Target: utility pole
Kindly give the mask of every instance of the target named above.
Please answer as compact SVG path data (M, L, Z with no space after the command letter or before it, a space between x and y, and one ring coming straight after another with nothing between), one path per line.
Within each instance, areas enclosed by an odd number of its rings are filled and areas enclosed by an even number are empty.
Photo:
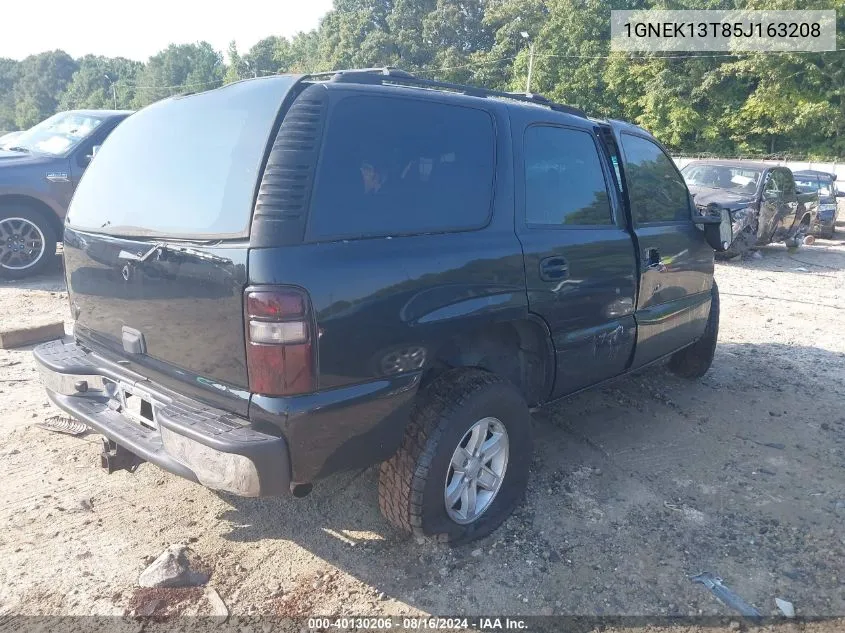
M104 74L104 77L110 82L113 95L113 99L114 107L115 111L117 108L117 102L115 82L111 80L111 78L106 74Z
M522 31L521 36L529 42L529 64L526 85L526 94L531 94L531 84L533 72L534 58L535 44L528 32Z

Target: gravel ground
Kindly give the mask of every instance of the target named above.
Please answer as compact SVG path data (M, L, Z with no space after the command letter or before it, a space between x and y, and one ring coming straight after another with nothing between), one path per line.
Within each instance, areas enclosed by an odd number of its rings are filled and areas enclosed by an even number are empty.
M70 437L41 430L32 424L56 412L38 382L29 348L0 352L0 560L0 629L3 615L95 615L209 613L202 590L158 593L137 587L138 574L170 543L186 543L211 576L210 581L234 616L333 614L472 614L622 616L731 616L731 612L687 576L706 570L719 574L726 584L767 615L776 615L775 596L794 602L798 616L845 617L845 410L845 341L839 327L845 303L845 242L838 238L789 252L782 246L765 247L753 258L716 265L722 300L721 331L713 369L699 382L686 382L658 367L564 401L535 415L537 452L526 502L504 526L486 540L458 549L406 539L389 528L378 512L375 468L322 481L306 499L249 500L215 493L144 464L134 473L107 474L99 468L99 436ZM54 272L38 279L0 284L0 318L3 324L69 316L58 264ZM785 630L843 630L845 620L816 626L790 625Z

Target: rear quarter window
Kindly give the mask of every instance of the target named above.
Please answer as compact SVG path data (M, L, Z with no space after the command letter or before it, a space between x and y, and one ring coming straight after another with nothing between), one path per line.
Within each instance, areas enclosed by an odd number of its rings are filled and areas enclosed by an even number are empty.
M628 134L622 134L621 139L626 161L626 174L628 185L628 193L633 219L638 224L685 221L690 220L689 193L685 181L669 156L656 144L644 138Z
M317 241L479 229L487 224L491 213L495 164L495 130L490 114L481 109L408 98L365 96L351 96L338 101L331 112L319 165L308 223L306 240Z

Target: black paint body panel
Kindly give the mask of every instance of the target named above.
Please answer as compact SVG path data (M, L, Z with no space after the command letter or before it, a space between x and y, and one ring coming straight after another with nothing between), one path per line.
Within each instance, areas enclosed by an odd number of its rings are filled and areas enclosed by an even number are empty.
M634 227L608 155L600 152L615 224L604 227L538 229L525 226L522 139L526 127L538 123L576 127L593 135L599 148L599 129L619 126L541 107L428 90L328 82L317 97L308 92L308 111L297 111L303 126L323 126L335 100L349 94L392 95L486 109L494 123L496 156L492 206L488 223L474 230L308 242L307 210L291 207L290 166L283 161L286 144L267 138L272 175L255 184L260 213L248 240L189 245L195 254L161 251L142 261L137 261L156 242L67 229L65 244L66 272L78 343L169 389L242 417L262 432L283 437L288 450L292 482L308 482L340 470L367 466L390 457L400 444L414 398L427 372L448 346L504 324L529 324L544 334L537 351L547 370L538 400L544 403L622 374L692 343L701 336L709 309L714 254L692 221L657 227ZM290 285L307 291L316 329L316 392L289 397L270 397L249 393L242 294L247 286ZM567 279L552 283L538 274L539 261L560 256L568 263ZM660 272L646 270L644 259L647 248L658 248L669 264ZM309 128L305 156L315 155L322 136ZM311 176L298 175L291 183L310 183ZM275 129L289 134L279 120Z

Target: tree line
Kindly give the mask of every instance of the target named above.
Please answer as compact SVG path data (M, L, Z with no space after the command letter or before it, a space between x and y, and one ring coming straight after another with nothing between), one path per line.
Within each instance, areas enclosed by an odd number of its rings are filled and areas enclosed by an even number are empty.
M225 55L206 42L170 46L144 62L90 55L75 59L59 49L18 60L0 59L0 130L25 129L60 110L80 108L137 109L172 95L205 90L238 80L285 72L303 73L345 68L396 66L428 78L479 85L504 90L525 90L530 41L535 52L531 91L586 110L591 116L627 119L646 127L674 151L691 154L807 156L814 159L834 159L845 155L845 0L528 0L338 0L316 29L288 38L270 35L242 54L233 41ZM696 9L837 9L838 51L821 53L745 54L629 54L610 51L610 10L647 8Z

